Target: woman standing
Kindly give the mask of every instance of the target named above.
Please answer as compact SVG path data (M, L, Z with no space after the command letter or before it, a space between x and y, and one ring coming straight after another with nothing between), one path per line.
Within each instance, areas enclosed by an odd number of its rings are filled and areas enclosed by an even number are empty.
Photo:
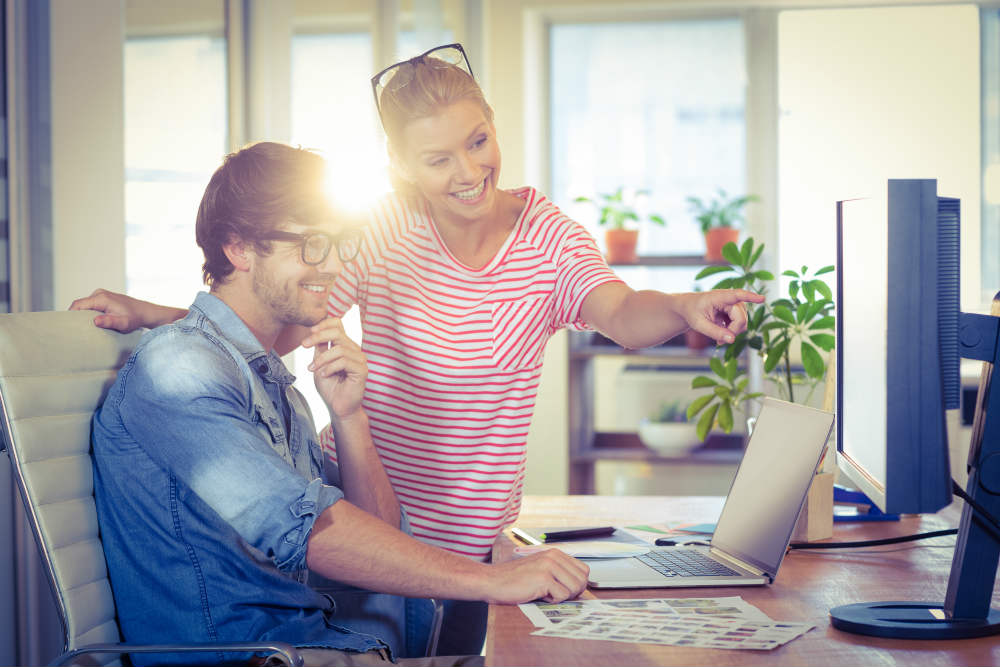
M544 345L562 327L592 327L627 348L656 345L692 327L726 343L745 326L744 300L760 302L759 296L742 290L676 295L630 289L610 270L589 234L532 187L500 190L501 155L491 109L474 79L461 45L443 46L384 70L372 79L376 103L387 139L395 191L371 210L366 248L330 289L330 314L340 318L353 304L359 304L370 375L364 400L377 448L401 503L406 507L415 537L478 559L487 559L497 534L518 516L526 461L526 441L541 375ZM449 606L442 643L455 632L455 616L467 620L470 645L448 646L448 650L478 650L486 610L473 602L459 614Z
M460 45L448 45L395 65L373 78L378 110L388 141L395 191L371 210L368 241L358 260L343 273L330 291L330 314L339 317L355 303L359 304L370 372L365 407L372 420L373 433L397 494L407 507L417 537L475 558L486 558L497 533L517 517L525 466L525 445L540 378L545 343L560 327L592 327L627 348L656 345L693 326L718 340L729 340L746 324L742 301L760 298L743 290L674 295L630 289L610 270L589 234L533 188L498 189L501 156L491 109L474 80Z

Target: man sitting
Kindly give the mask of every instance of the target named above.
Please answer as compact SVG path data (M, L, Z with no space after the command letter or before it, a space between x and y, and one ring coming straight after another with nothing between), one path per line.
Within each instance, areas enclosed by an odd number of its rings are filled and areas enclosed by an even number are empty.
M497 565L479 563L417 541L406 534L406 521L373 445L361 401L367 370L361 349L346 336L339 320L325 318L327 289L358 251L359 236L336 220L323 195L324 160L312 153L280 144L259 143L228 156L209 182L198 212L195 236L205 255L204 276L211 292L199 294L184 319L148 332L120 372L93 424L96 502L124 640L147 643L276 640L325 650L306 652L307 664L376 664L389 655L381 638L345 629L353 622L306 583L309 572L366 589L397 595L517 603L540 598L557 602L577 595L586 585L587 566L555 550ZM317 389L329 409L338 451L339 470L321 451L307 406L273 347L279 332L289 323L313 327L304 345L314 349L312 369ZM133 662L204 660L204 654L136 655ZM218 654L218 662L248 657Z

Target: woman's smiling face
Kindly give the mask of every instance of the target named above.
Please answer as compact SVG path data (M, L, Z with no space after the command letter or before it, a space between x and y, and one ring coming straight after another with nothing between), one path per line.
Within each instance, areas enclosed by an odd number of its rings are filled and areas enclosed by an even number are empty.
M412 121L403 130L401 153L396 156L404 176L414 184L431 205L435 218L440 219L445 217L456 223L474 221L491 214L499 203L496 189L501 163L501 157L494 126L476 101L464 100L448 106L438 114Z

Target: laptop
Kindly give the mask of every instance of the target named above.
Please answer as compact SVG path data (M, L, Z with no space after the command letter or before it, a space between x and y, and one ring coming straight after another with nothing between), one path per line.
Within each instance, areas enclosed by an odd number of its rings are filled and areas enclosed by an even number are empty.
M594 588L672 588L676 587L766 585L775 579L832 428L834 417L832 413L771 398L765 398L709 545L654 547L645 555L615 559L586 559L590 568L589 585ZM690 559L701 561L695 565L679 564L675 561Z

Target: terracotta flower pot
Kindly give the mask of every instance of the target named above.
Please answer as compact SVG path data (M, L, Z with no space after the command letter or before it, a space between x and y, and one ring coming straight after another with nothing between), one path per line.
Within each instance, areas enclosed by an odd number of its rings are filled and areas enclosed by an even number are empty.
M686 346L689 350L698 351L705 349L715 344L715 341L706 335L693 329L688 329L684 334Z
M607 229L605 233L606 258L609 264L624 264L637 262L637 254L636 250L638 235L638 230L630 229Z
M737 243L739 238L739 230L731 227L714 227L705 232L706 251L705 256L705 261L710 262L716 262L723 261L722 250L726 243L731 242Z

